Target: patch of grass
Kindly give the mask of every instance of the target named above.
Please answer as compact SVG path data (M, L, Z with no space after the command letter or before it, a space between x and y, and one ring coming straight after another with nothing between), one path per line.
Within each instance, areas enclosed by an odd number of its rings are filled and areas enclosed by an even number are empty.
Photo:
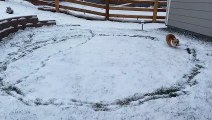
M169 93L170 98L171 97L176 97L180 95L176 93L175 93Z
M17 93L18 94L23 96L24 95L20 89L15 86L9 85L9 86L2 88L2 90L8 93L10 93L10 91L13 91Z
M204 68L204 66L197 64L196 64L194 68L193 68L191 73L188 75L187 74L188 80L187 81L189 82L196 76L201 72L199 70L203 68Z
M42 99L36 98L34 102L36 106L37 105L38 107L38 105L42 105Z
M197 59L197 54L195 49L186 48L185 51L186 49L187 53L192 55L193 57L194 62L195 61L199 61L199 59Z
M116 104L121 106L128 105L130 104L131 100L129 99L126 99L122 100L117 100Z
M5 71L6 71L7 67L7 63L3 63L0 68L0 72Z
M18 98L19 102L20 101L26 105L30 106L28 105L31 105L27 102L23 100L25 99L21 98Z
M191 54L191 49L189 48L184 49L186 50L188 54Z
M108 107L107 109L106 106L104 104L100 103L96 103L92 105L92 108L96 111L109 111Z
M154 95L159 95L170 94L168 95L172 94L171 95L175 93L176 92L180 91L181 90L180 87L175 87L165 88L163 87L156 90L156 91L151 94Z

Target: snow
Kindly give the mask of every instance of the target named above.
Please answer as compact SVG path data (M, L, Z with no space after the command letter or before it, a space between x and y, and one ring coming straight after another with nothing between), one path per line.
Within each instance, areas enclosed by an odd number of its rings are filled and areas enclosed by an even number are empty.
M0 19L24 15L37 15L40 20L56 20L58 25L38 28L29 28L11 35L3 39L0 44L0 118L7 120L17 119L26 120L30 119L35 120L69 119L74 120L87 119L91 120L96 119L136 119L157 119L161 120L168 119L212 119L212 95L211 91L212 85L212 50L210 42L203 42L203 38L197 38L179 33L174 33L180 41L180 47L176 48L171 48L167 46L164 39L168 32L161 30L167 27L163 24L144 24L144 31L141 30L141 24L131 23L122 23L106 21L91 21L73 17L59 13L55 13L40 11L27 2L11 0L6 2L0 1ZM6 14L4 11L8 5L16 11L13 15ZM168 91L172 91L167 94Z

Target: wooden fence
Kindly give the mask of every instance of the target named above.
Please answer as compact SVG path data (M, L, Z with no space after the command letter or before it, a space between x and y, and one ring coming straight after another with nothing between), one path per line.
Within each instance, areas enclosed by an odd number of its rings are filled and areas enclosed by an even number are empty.
M54 25L57 23L53 20L39 21L38 20L38 19L36 15L33 15L29 16L24 16L16 17L5 19L0 20L0 41L3 38L8 36L9 34L14 33L21 29L23 30L24 29L27 27L38 27L45 26Z
M68 10L80 12L87 13L91 14L105 17L106 20L110 20L110 18L130 18L143 19L147 19L151 21L149 22L158 22L158 20L165 20L165 16L162 16L158 15L158 12L166 12L166 8L159 8L159 6L165 6L167 5L167 1L155 0L119 0L115 3L124 4L147 4L154 7L151 8L139 7L115 6L111 4L110 5L110 0L105 0L105 4L99 4L77 0L63 0L63 1L81 5L90 7L104 9L104 12L101 12L93 10L76 7L62 5L60 4L60 0L54 0L54 2L45 1L41 0L28 0L35 3L33 4L46 5L54 7L55 7L55 11L58 12L62 12L63 9ZM151 13L148 15L140 15L122 14L113 14L112 11L122 11L123 14L123 11L127 12L131 11L135 11L139 12L140 10L141 14L143 13L141 12L147 12ZM43 9L41 8L41 10L45 10Z
M110 0L105 0L105 4L104 5L87 2L74 0L66 0L64 1L69 2L84 5L92 7L105 9L105 11L104 13L90 10L79 8L65 6L59 5L59 0L55 0L55 8L58 13L60 8L82 12L96 15L105 16L105 19L108 20L112 17L115 18L135 18L148 19L152 19L152 22L157 22L157 19L165 19L165 16L158 16L157 13L160 12L166 12L166 9L162 8L158 8L159 5L166 5L166 2L157 0L120 0L117 2L121 3L126 4L124 3L143 4L147 4L155 6L152 8L133 7L121 7L111 6L110 4ZM128 11L139 11L152 12L152 15L134 15L118 14L114 14L110 13L111 10Z

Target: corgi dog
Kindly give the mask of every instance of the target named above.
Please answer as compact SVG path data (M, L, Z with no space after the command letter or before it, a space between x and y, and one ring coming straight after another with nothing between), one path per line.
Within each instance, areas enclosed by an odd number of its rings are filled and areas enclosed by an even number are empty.
M177 39L176 38L173 34L168 34L166 37L166 41L169 46L171 47L175 47L179 46L179 40Z

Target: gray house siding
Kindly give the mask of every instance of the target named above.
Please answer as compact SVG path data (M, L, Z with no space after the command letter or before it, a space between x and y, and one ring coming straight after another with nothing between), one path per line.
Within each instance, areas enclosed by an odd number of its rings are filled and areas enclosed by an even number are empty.
M170 0L169 3L170 1L168 8L168 15L166 23L169 26L171 26L183 29L201 34L212 37L212 0Z

